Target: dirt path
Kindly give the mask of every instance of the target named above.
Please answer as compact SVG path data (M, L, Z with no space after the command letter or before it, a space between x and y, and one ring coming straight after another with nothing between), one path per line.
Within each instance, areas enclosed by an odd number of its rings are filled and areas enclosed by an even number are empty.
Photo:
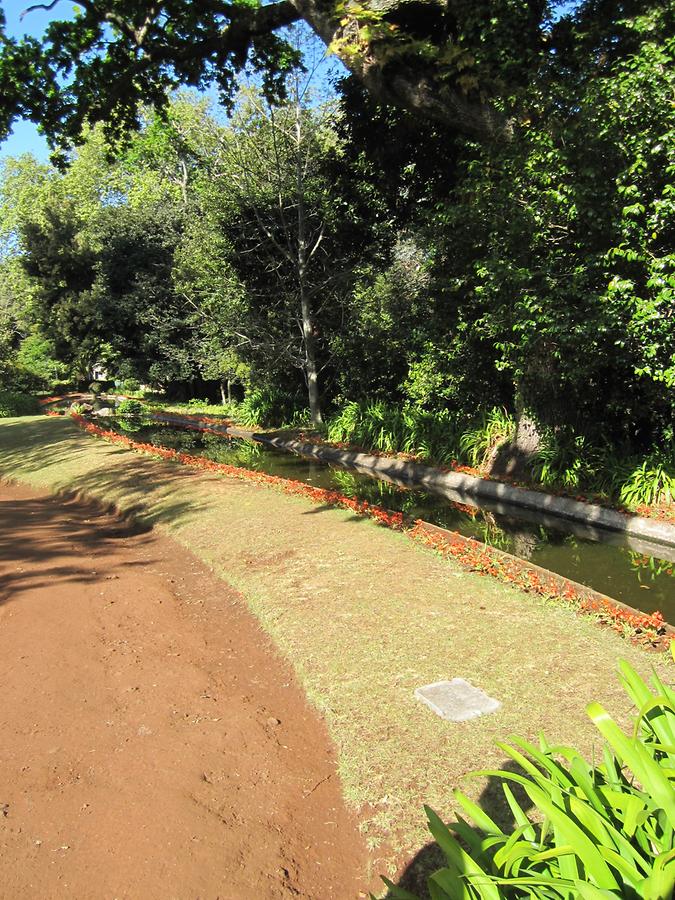
M0 472L40 490L68 489L120 505L183 546L237 590L281 654L291 663L313 705L321 710L339 754L339 770L347 802L358 810L373 872L393 875L430 841L422 804L427 803L446 819L453 818L453 789L460 787L495 816L504 815L503 795L484 781L466 777L472 770L501 768L508 761L496 742L516 734L535 741L542 730L552 742L576 747L590 759L597 759L600 742L584 707L596 699L623 722L631 708L616 676L617 658L624 657L646 676L654 665L671 682L669 665L573 612L476 573L469 573L393 532L346 510L331 508L257 484L162 461L91 438L65 418L0 419ZM421 685L452 677L463 677L503 703L497 713L453 727L415 700L414 690ZM272 710L259 716L263 726L269 714L284 719L266 700L253 702ZM203 708L197 688L193 705L175 705L184 712ZM158 623L158 645L176 630ZM209 613L199 634L209 635L215 617ZM134 718L133 740L143 747L135 733L146 721ZM351 886L333 890L335 896L349 898ZM101 628L112 611L100 609ZM173 650L158 649L162 663ZM332 786L333 777L309 798ZM329 768L316 773L315 785ZM124 686L134 685L129 673ZM18 610L23 601L6 607Z
M92 507L0 484L0 897L18 898L223 898L227 900L291 897L349 900L358 896L365 870L365 854L354 819L343 808L335 758L324 726L308 706L292 674L234 592L169 538L133 532L130 526Z

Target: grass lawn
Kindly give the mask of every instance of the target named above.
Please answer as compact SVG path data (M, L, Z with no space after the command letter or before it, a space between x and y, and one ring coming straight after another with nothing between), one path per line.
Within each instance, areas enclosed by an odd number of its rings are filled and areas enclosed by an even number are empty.
M532 739L542 730L552 740L577 746L590 755L600 746L583 707L596 698L621 720L630 710L615 675L617 657L624 656L642 673L667 664L571 612L488 578L467 573L394 532L342 510L325 508L269 488L154 460L89 437L68 420L43 417L0 420L0 474L44 489L80 491L135 512L185 545L237 589L297 671L311 700L324 714L338 749L343 789L348 801L359 808L377 872L411 856L429 841L421 803L427 802L445 817L452 817L451 789L460 785L499 815L499 797L492 783L464 779L475 767L501 767L505 756L494 744L514 733ZM457 726L440 720L412 697L415 687L455 675L469 679L504 704L498 713Z

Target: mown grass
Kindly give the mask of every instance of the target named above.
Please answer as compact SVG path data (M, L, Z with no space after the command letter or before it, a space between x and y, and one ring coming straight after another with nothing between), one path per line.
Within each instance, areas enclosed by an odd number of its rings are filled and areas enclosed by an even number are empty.
M499 816L504 813L493 786L486 782L464 783L465 774L479 767L496 768L505 761L494 742L516 733L533 740L541 729L553 740L575 745L591 757L596 737L583 707L595 698L620 717L628 712L614 673L618 656L624 656L644 674L657 659L572 613L485 577L469 574L397 534L343 510L323 508L267 488L150 459L86 436L67 420L33 418L0 422L0 473L42 488L79 490L134 511L181 542L235 587L296 669L311 701L325 716L338 749L343 788L348 801L359 808L376 870L385 871L429 842L421 803L427 802L443 816L452 817L451 789L461 784ZM504 704L498 713L458 726L441 721L413 698L413 690L422 684L456 676L468 678Z

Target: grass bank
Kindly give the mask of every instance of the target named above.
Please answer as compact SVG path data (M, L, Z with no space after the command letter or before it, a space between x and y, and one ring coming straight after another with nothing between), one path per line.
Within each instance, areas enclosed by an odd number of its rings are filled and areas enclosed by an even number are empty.
M27 418L0 421L0 473L44 489L81 491L129 510L176 538L237 588L299 674L309 697L325 716L339 752L341 777L347 799L359 809L378 870L410 855L429 842L421 804L428 801L442 816L452 817L450 790L460 784L499 815L500 799L490 782L464 783L464 775L478 766L496 768L505 762L494 742L516 732L531 740L542 730L552 739L593 753L594 730L584 714L585 704L596 698L620 717L626 713L624 696L614 675L617 657L624 656L644 674L656 660L610 632L510 586L465 571L396 533L340 509L321 507L273 489L152 459L89 437L67 419ZM503 702L498 713L460 726L440 721L412 698L415 687L454 675L466 677Z

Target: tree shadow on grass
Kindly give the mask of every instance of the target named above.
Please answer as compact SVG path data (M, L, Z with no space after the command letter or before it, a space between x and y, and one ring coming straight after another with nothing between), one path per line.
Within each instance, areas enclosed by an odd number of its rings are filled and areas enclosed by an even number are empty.
M54 479L49 486L64 495L106 504L109 511L116 511L149 527L159 524L175 525L193 517L205 505L196 498L188 496L180 489L192 479L199 478L203 482L205 475L185 466L141 455L133 451L106 445L107 455L97 460L90 451L98 440L85 434L72 423L63 419L40 417L14 421L0 424L0 469L6 476L20 478L24 476L29 480L47 468L54 469Z
M323 503L304 511L301 515L315 515L321 513L337 510L343 512L350 512L349 516L342 520L346 523L358 523L369 522L379 527L389 529L389 526L366 513L360 513L352 511L345 507L343 507L338 504L331 504Z
M444 855L437 843L431 840L416 853L412 860L408 863L396 882L396 886L414 894L422 900L428 900L427 880L436 870L447 865ZM511 833L515 828L515 821L502 789L503 780L492 775L487 780L486 784L477 801L478 805L507 833ZM518 804L527 813L533 806L531 800L520 785L509 781L508 784ZM510 758L505 760L497 767L503 770L521 775L526 773ZM382 900L391 900L395 896L390 890L382 895Z

